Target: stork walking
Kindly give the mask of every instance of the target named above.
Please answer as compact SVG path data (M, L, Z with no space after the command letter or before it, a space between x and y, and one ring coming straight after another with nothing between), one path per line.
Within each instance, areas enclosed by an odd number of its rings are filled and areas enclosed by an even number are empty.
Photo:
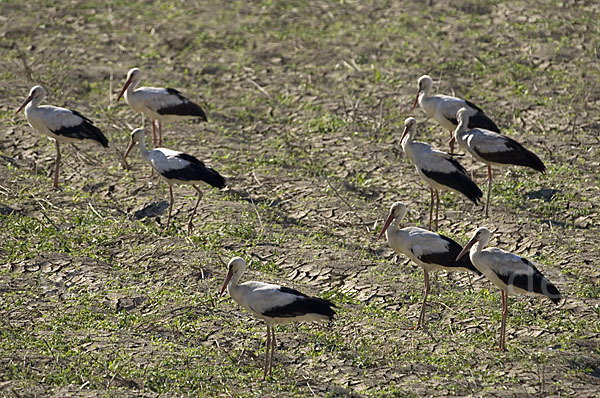
M405 127L401 139L401 144L404 152L415 166L418 173L425 181L429 187L431 195L429 229L432 229L434 193L436 198L436 221L435 228L436 232L438 228L439 198L439 190L451 190L462 194L474 203L478 203L483 194L476 184L471 180L463 166L449 154L435 149L430 145L425 143L413 141L416 129L416 120L410 117L405 120Z
M177 90L172 88L141 87L136 89L141 79L141 72L139 68L131 68L127 75L127 80L117 98L117 102L124 95L126 103L136 112L142 113L152 120L153 136L153 143L154 147L158 147L162 145L162 122L174 120L178 118L197 118L207 122L207 118L200 106L192 102ZM158 125L158 140L156 132L156 122Z
M132 131L131 136L131 140L123 158L123 163L126 164L126 158L136 143L138 143L142 157L166 180L169 186L170 196L170 204L168 218L165 230L169 227L174 201L173 190L172 188L174 183L190 185L198 192L198 198L188 222L188 233L191 233L193 228L193 219L199 204L203 196L202 191L198 188L198 184L205 183L220 189L224 188L226 185L225 179L216 171L193 156L185 153L164 148L156 148L151 150L147 150L145 144L145 134L143 128L139 128Z
M239 283L240 278L247 269L245 261L240 257L234 257L229 261L227 274L220 292L220 297L226 289L235 302L258 318L265 321L267 328L267 337L263 380L272 374L272 367L273 353L276 345L274 325L300 321L321 321L332 320L335 314L334 304L327 300L308 296L296 290L278 285L255 281Z
M464 99L446 95L431 95L431 91L433 87L433 81L431 77L427 75L423 75L418 80L418 91L412 107L414 109L418 103L428 117L433 117L442 127L450 132L451 138L449 143L450 147L450 153L454 153L454 142L452 139L452 134L458 123L456 116L457 111L463 107L468 107L472 112L473 116L470 118L468 127L473 128L477 127L500 133L500 129L497 126L485 113L481 108L471 102Z
M505 352L505 334L508 311L508 300L507 295L513 295L522 294L546 297L557 305L561 298L559 290L540 272L532 262L520 256L495 247L483 249L489 242L491 235L490 231L484 227L479 227L472 238L464 247L456 259L461 259L468 252L473 265L501 290L502 308L502 322L499 343L499 349Z
M489 215L489 202L492 183L492 165L498 166L511 165L526 166L542 173L545 173L545 167L542 161L533 153L511 138L483 128L468 128L470 119L474 112L470 108L463 107L457 113L458 126L454 132L452 140L456 139L461 147L472 155L477 160L487 165L488 177L488 187L485 213L487 218Z
M14 113L17 114L24 108L26 118L30 126L42 134L46 134L55 144L57 154L56 158L53 185L54 189L58 189L58 181L61 157L60 147L60 143L72 142L71 143L87 140L94 141L105 147L108 147L108 140L99 129L95 126L91 120L76 111L64 108L47 105L40 105L46 95L46 90L41 86L37 85L31 89L28 96Z
M470 271L478 275L482 275L473 265L468 257L464 257L457 261L456 258L462 250L462 246L451 238L417 227L408 227L400 228L400 224L407 213L407 209L403 202L396 202L391 206L389 214L377 239L378 240L385 234L389 245L398 253L407 257L422 268L424 273L424 294L420 314L414 330L423 325L427 297L430 291L429 272L443 270L448 272L455 271Z

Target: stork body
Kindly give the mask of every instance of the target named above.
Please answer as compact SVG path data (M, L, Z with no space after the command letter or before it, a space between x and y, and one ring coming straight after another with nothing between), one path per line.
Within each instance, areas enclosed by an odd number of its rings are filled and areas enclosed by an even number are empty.
M560 292L536 267L532 262L520 256L495 247L483 249L489 242L491 235L490 231L484 227L480 227L458 256L457 260L461 258L468 252L473 265L501 290L502 306L502 321L499 345L500 350L505 351L505 334L508 311L508 302L507 295L516 295L521 294L546 297L557 305L561 298Z
M323 299L308 296L296 290L273 284L254 281L239 283L239 279L246 270L246 262L240 257L234 257L229 262L227 274L220 293L221 296L226 289L235 302L258 318L265 321L267 328L267 338L264 369L264 377L272 374L272 362L275 345L275 336L274 325L281 324L297 321L322 321L331 320L335 314L333 303Z
M34 86L30 91L28 96L15 113L19 113L24 107L26 118L31 127L32 127L41 134L45 134L54 141L57 153L55 168L53 185L56 190L58 187L58 180L61 156L60 149L60 143L88 141L93 141L105 147L108 147L108 140L99 129L95 126L91 120L76 111L64 108L47 105L40 105L46 95L46 90L41 86Z
M472 155L477 160L487 165L488 175L488 190L485 210L486 212L486 218L489 214L489 201L492 183L492 166L496 166L517 165L531 168L542 173L545 173L545 166L538 156L524 147L519 143L511 138L489 130L481 128L468 128L472 110L465 108L461 108L457 113L457 118L459 123L454 133L453 139L456 139L461 147Z
M133 68L128 72L127 79L116 101L118 101L124 93L125 100L132 109L137 112L142 113L152 120L153 132L153 143L154 147L162 145L162 122L174 120L181 118L198 118L204 121L207 120L205 113L199 106L191 101L181 94L178 90L171 88L142 87L136 88L141 79L141 71L137 68ZM158 125L158 139L156 132L156 122Z
M166 180L169 185L170 195L170 202L169 213L166 228L169 226L174 200L172 187L175 183L179 184L192 185L198 193L198 198L189 220L188 225L188 233L191 233L193 226L193 218L203 194L197 185L204 183L220 189L226 186L225 179L216 171L193 156L185 153L165 148L157 148L150 150L146 149L145 142L145 135L143 129L138 128L133 131L131 135L131 140L124 156L124 163L127 156L136 143L138 143L142 157Z
M451 238L417 227L408 227L400 228L400 224L405 216L407 211L406 206L401 202L397 202L392 205L389 215L379 235L378 241L385 232L388 243L396 253L406 256L416 264L423 268L424 276L424 295L420 314L415 329L423 325L427 297L430 291L429 272L441 270L448 271L470 271L478 275L482 274L473 266L469 258L463 257L457 262L456 258L462 250L462 246Z
M468 127L473 128L477 127L500 133L500 130L494 122L487 116L483 110L476 105L464 99L446 95L432 95L433 81L429 75L422 75L418 81L418 89L413 108L418 104L428 117L432 117L445 129L449 131L451 136L450 145L450 152L453 153L454 142L452 139L452 135L458 124L456 115L459 109L466 107L472 112Z
M436 231L438 227L439 199L439 190L451 190L462 194L474 203L477 204L483 194L476 184L471 180L463 166L455 159L447 153L435 149L430 145L420 142L413 141L416 128L416 120L413 118L407 118L401 140L403 150L414 165L418 173L429 186L431 195L430 214L430 219L429 228L432 228L434 194L435 192L436 200Z

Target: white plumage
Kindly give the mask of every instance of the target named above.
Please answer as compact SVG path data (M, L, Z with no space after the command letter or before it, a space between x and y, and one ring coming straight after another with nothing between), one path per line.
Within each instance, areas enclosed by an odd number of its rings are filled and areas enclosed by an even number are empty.
M454 141L452 138L452 134L458 123L456 117L458 110L466 106L473 111L473 118L469 127L481 127L492 131L501 132L496 125L478 106L466 100L451 96L439 94L437 95L431 95L431 91L433 87L433 81L429 75L422 75L418 81L418 90L413 107L414 108L418 103L428 117L432 117L445 129L449 131L451 135L450 146L450 151L452 154Z
M436 231L438 226L439 198L439 190L451 190L462 194L476 204L482 196L482 192L470 178L462 165L455 159L447 153L434 149L431 145L420 142L413 141L414 136L416 129L416 120L410 117L405 120L405 126L401 140L403 150L414 165L418 173L425 181L429 185L431 194L430 217L429 229L432 225L434 191L436 196Z
M424 270L424 295L420 314L415 328L419 328L423 323L427 297L430 290L429 277L429 272L437 270L454 271L469 271L480 274L468 258L464 257L459 261L455 259L462 250L462 246L450 238L418 227L410 227L400 228L400 224L407 212L406 206L401 202L396 202L391 206L389 215L384 224L377 240L385 233L389 245L399 254L405 255Z
M475 113L471 109L464 107L458 111L456 116L459 123L454 132L453 139L456 139L461 147L472 155L477 160L487 165L488 175L488 187L486 205L485 209L486 213L486 218L489 214L489 202L493 176L491 165L499 166L516 165L528 167L538 171L544 173L545 167L542 161L533 153L525 148L519 143L511 138L492 131L481 128L468 128L470 117Z
M188 233L191 233L193 228L193 218L203 194L197 185L201 183L205 183L217 188L225 188L225 180L218 172L204 164L204 163L193 156L182 152L164 148L156 148L151 150L147 150L145 144L145 135L143 129L139 128L132 131L130 144L126 150L123 159L123 163L126 164L126 158L137 142L142 156L169 184L170 196L170 202L169 213L167 223L165 229L169 227L174 200L172 188L174 183L192 185L198 193L198 199L188 222Z
M30 91L28 96L16 111L17 114L25 107L25 115L28 122L35 130L50 137L55 143L57 154L53 184L54 188L58 188L58 179L61 155L60 150L60 143L69 142L78 142L84 140L89 140L94 141L105 147L108 147L108 141L99 129L95 126L91 120L85 117L76 111L64 108L47 105L39 105L46 95L46 90L41 86L34 86Z
M153 146L162 145L162 122L174 120L180 118L192 117L199 118L205 122L207 119L205 113L198 105L192 102L175 89L169 88L145 87L136 88L141 80L141 72L139 68L133 68L128 71L127 79L117 99L117 102L124 93L125 100L132 109L147 116L152 120L153 132ZM155 122L158 122L159 132L157 141Z
M318 321L331 320L335 313L332 302L322 299L308 296L295 290L277 285L254 281L245 282L240 284L239 280L246 270L246 262L240 257L234 257L229 261L227 274L220 292L221 296L226 289L235 302L258 318L265 321L267 328L267 339L264 370L264 377L272 373L272 361L275 344L275 338L274 325L298 321Z
M500 350L505 350L505 334L508 305L506 295L515 295L522 294L547 297L557 305L561 298L560 292L536 267L532 262L520 256L495 247L483 249L489 242L491 235L490 231L484 227L479 227L472 238L464 247L458 256L457 260L464 256L468 251L472 264L495 285L501 289L502 303L502 322L499 346Z

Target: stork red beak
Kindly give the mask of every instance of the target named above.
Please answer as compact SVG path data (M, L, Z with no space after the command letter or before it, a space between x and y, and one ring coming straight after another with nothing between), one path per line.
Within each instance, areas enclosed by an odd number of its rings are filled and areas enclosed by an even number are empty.
M120 101L119 100L122 96L126 90L132 82L132 80L130 79L128 79L122 89L117 98L116 102Z
M29 95L20 106L15 113L16 114L18 114L31 100L32 102L33 96Z
M417 106L418 102L418 99L421 92L421 91L420 89L417 93L416 97L411 109L413 109Z
M233 272L230 270L227 275L221 289L219 296L220 297L222 296L227 286L233 275Z
M135 145L135 142L132 140L130 140L129 144L123 156L122 161L123 159L123 164L126 169L129 169L129 165L128 164L126 161L127 156Z
M457 261L464 256L477 241L478 241L476 237L474 237L467 243L457 257L455 261Z
M390 214L386 220L384 224L380 233L377 238L377 241L381 238L392 222L394 218L393 214Z

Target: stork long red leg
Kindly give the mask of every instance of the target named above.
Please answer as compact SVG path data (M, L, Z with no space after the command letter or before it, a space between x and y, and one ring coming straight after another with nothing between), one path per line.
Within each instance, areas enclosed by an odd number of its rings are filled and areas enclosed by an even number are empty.
M268 371L269 359L269 351L271 343L271 334L270 327L267 323L267 338L265 352L265 358L264 371L263 380L265 380L267 376Z
M501 328L500 339L499 350L502 351L506 351L505 344L505 340L506 326L508 311L508 305L507 298L506 294L504 290L501 290L502 304L502 323Z
M55 166L54 179L53 185L54 189L58 189L58 180L61 157L59 141L55 140L55 145L57 153Z
M435 190L436 198L436 226L435 231L439 230L438 229L439 208L439 190Z
M156 148L157 146L157 141L156 130L155 121L153 118L152 122L153 134L153 147Z
M193 229L193 219L195 214L197 210L197 208L200 202L203 197L203 194L201 190L195 185L192 186L198 191L198 198L196 202L195 206L190 216L190 218L188 224L188 234L192 234L191 233Z
M486 218L489 217L489 204L490 196L492 185L492 177L493 179L491 165L489 165L487 166L488 170L488 188L486 204L485 210L486 214Z
M170 222L172 211L173 206L174 202L174 198L173 194L172 187L173 186L169 185L170 195L170 202L168 218L166 227L164 228L167 229L168 229Z
M429 280L428 271L424 269L424 285L425 283L424 291L424 295L420 314L418 320L418 322L415 328L416 329L423 325L424 321L424 317L426 305L427 296L428 296L430 289L430 284Z
M272 335L271 342L271 348L269 366L269 376L272 376L272 368L273 358L275 347L275 331L274 326L271 326L271 331Z
M162 147L162 125L160 121L157 121L158 126L159 130L158 139L158 147Z
M432 229L433 213L434 194L434 192L433 188L430 188L430 193L431 197L430 204L430 214L429 221L430 219L429 227L430 231Z

